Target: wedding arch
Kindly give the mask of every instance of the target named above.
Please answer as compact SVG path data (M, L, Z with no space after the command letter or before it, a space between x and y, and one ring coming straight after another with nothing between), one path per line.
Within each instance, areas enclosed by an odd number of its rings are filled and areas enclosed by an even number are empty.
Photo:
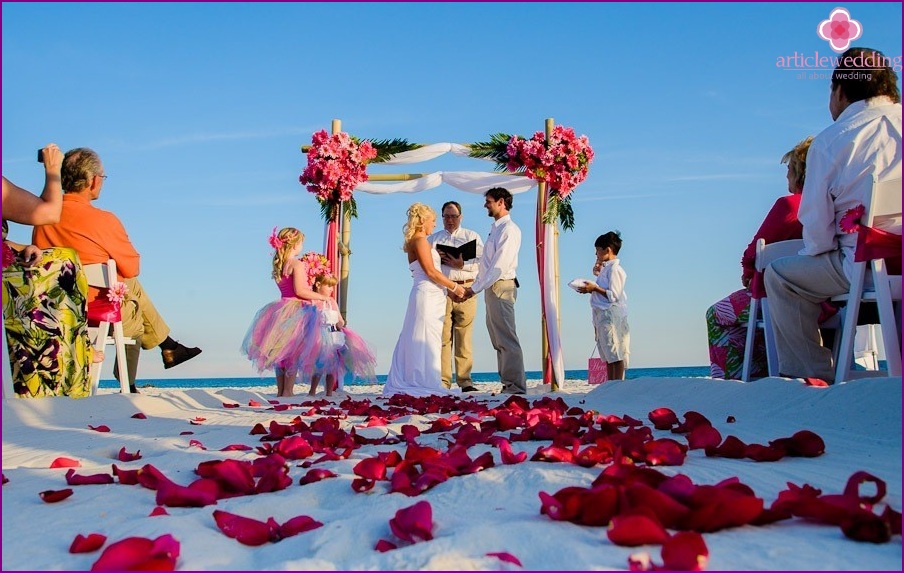
M560 335L558 241L559 223L567 230L573 227L574 221L569 195L587 175L594 154L586 136L575 137L573 129L555 125L552 118L546 118L545 131L538 131L530 138L499 133L492 135L489 141L466 144L451 143L413 144L403 139L361 140L341 131L341 120L333 119L330 134L323 130L313 133L311 145L301 147L309 162L299 179L318 199L325 221L324 252L331 271L340 280L336 294L342 315L347 316L347 298L350 269L351 218L357 216L354 191L378 195L402 192L408 193L425 191L445 183L462 191L482 195L492 187L504 187L514 195L538 188L535 223L536 253L541 300L541 366L544 380L554 391L564 379L564 360ZM385 165L409 165L431 160L447 153L495 162L495 171L442 171L423 173L367 174L366 167L370 162Z

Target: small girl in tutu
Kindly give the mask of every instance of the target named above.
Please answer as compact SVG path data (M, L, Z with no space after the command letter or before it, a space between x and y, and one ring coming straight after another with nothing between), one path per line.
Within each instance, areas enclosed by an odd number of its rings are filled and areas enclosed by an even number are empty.
M273 368L276 374L278 397L289 397L294 395L294 382L299 371L310 372L314 369L320 340L304 334L314 331L320 323L319 313L311 301L325 301L329 298L310 289L307 265L297 258L303 246L304 236L298 229L287 227L278 231L274 228L269 240L270 244L275 250L272 261L272 276L282 296L279 300L269 303L259 310L252 321L242 344L242 351L254 364L258 372Z
M319 274L313 280L313 289L319 294L326 296L327 300L313 303L320 311L320 347L316 363L316 372L311 376L310 395L315 395L321 377L325 377L325 396L332 396L334 390L342 390L346 372L350 372L357 377L375 381L376 359L373 352L359 335L346 327L338 307L332 296L337 280L332 274Z

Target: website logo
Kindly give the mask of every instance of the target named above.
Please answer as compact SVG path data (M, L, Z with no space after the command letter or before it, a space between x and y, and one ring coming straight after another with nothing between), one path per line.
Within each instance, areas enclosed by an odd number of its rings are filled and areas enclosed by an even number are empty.
M827 20L821 21L817 28L817 33L820 38L829 42L831 49L837 53L841 53L848 49L853 41L861 37L863 30L862 26L859 21L852 19L848 10L840 7L832 10Z

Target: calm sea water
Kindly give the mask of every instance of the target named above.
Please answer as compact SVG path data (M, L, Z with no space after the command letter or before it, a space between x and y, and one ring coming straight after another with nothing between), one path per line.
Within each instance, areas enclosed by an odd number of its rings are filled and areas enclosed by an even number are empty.
M275 378L271 376L259 377L223 378L165 379L139 379L136 385L140 388L147 385L162 388L260 387L259 386L275 385ZM626 379L632 379L646 377L707 377L711 374L708 366L701 366L664 368L629 368L626 373ZM499 382L499 375L495 372L490 373L473 373L472 378L476 384L484 383ZM565 379L588 379L588 370L565 370ZM114 380L103 380L99 383L101 388L119 388L119 383ZM526 373L528 380L542 380L542 373L538 371L530 371ZM363 380L345 381L349 385L367 385ZM385 383L386 375L378 375L378 383Z

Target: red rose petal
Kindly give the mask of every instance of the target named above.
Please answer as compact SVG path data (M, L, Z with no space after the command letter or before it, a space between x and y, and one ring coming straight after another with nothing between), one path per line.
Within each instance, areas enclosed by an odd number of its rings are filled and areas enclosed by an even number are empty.
M355 492L360 493L371 490L375 485L376 481L364 478L357 478L351 481L351 487Z
M117 477L120 484L127 485L136 485L140 483L138 478L139 470L130 470L119 468L113 463L112 468L113 475Z
M414 543L433 539L432 507L428 501L420 501L413 505L397 511L394 518L390 519L389 524L393 534L400 539Z
M77 534L69 548L70 553L88 553L98 550L106 542L107 537L98 533L92 533L87 536L83 536L82 534Z
M374 550L381 552L385 552L396 549L398 548L397 544L391 542L384 539L380 539L376 544Z
M62 490L48 490L40 492L39 495L45 503L55 503L63 500L71 496L73 493L72 489L67 488Z
M96 426L96 427L92 425L88 425L87 427L92 430L103 433L110 432L111 430L108 426L104 425Z
M135 461L141 459L140 450L137 451L133 454L126 451L125 447L122 447L118 453L118 457L119 461L124 462L128 462Z
M58 457L48 466L52 469L63 468L77 468L82 466L79 461L74 459L63 457Z
M688 446L691 450L717 447L722 441L721 433L715 428L711 426L702 425L693 428L687 436Z
M249 407L261 407L262 405L263 404L255 400L250 400L248 404Z
M222 406L225 408L238 408L241 406L237 403L222 403Z
M150 512L149 517L162 516L170 515L164 507L160 506L157 506Z
M881 517L865 510L854 513L843 520L841 526L842 531L846 537L858 541L876 543L885 543L891 540L892 534L888 522Z
M511 563L520 567L524 567L523 566L519 559L507 552L493 552L485 554L490 557L495 557L502 561L506 562Z
M107 547L96 562L91 567L91 571L163 570L174 571L180 550L180 543L168 533L153 540L140 537L130 537L114 543Z
M331 471L323 469L310 469L299 481L299 485L304 485L317 482L325 479L338 477L338 475Z
M244 545L255 546L262 545L272 540L275 532L271 531L271 526L267 523L254 519L233 514L219 510L214 510L213 516L219 529L228 537L235 539Z
M669 538L669 534L658 521L645 515L621 515L613 517L607 535L612 543L622 546L636 546L648 544L662 544Z
M278 531L281 538L285 538L316 529L323 526L323 523L319 522L308 516L295 516L279 526Z
M702 536L696 532L681 531L677 533L663 544L662 551L663 567L668 570L675 571L699 571L704 570L708 562L709 552Z
M668 430L679 423L677 416L673 410L664 407L662 408L658 408L648 413L649 420L653 423L655 428L661 430Z
M156 504L171 507L203 507L209 505L213 505L217 503L217 497L215 493L201 489L182 486L170 481L158 483L156 498Z
M355 465L353 469L354 474L369 480L385 480L387 475L387 471L385 463L377 457L373 458L365 458Z
M80 475L76 473L75 469L68 469L66 476L67 485L97 485L110 484L114 483L114 478L109 474Z
M147 416L143 413L139 412L137 413L132 415L131 418L138 419L147 419Z

